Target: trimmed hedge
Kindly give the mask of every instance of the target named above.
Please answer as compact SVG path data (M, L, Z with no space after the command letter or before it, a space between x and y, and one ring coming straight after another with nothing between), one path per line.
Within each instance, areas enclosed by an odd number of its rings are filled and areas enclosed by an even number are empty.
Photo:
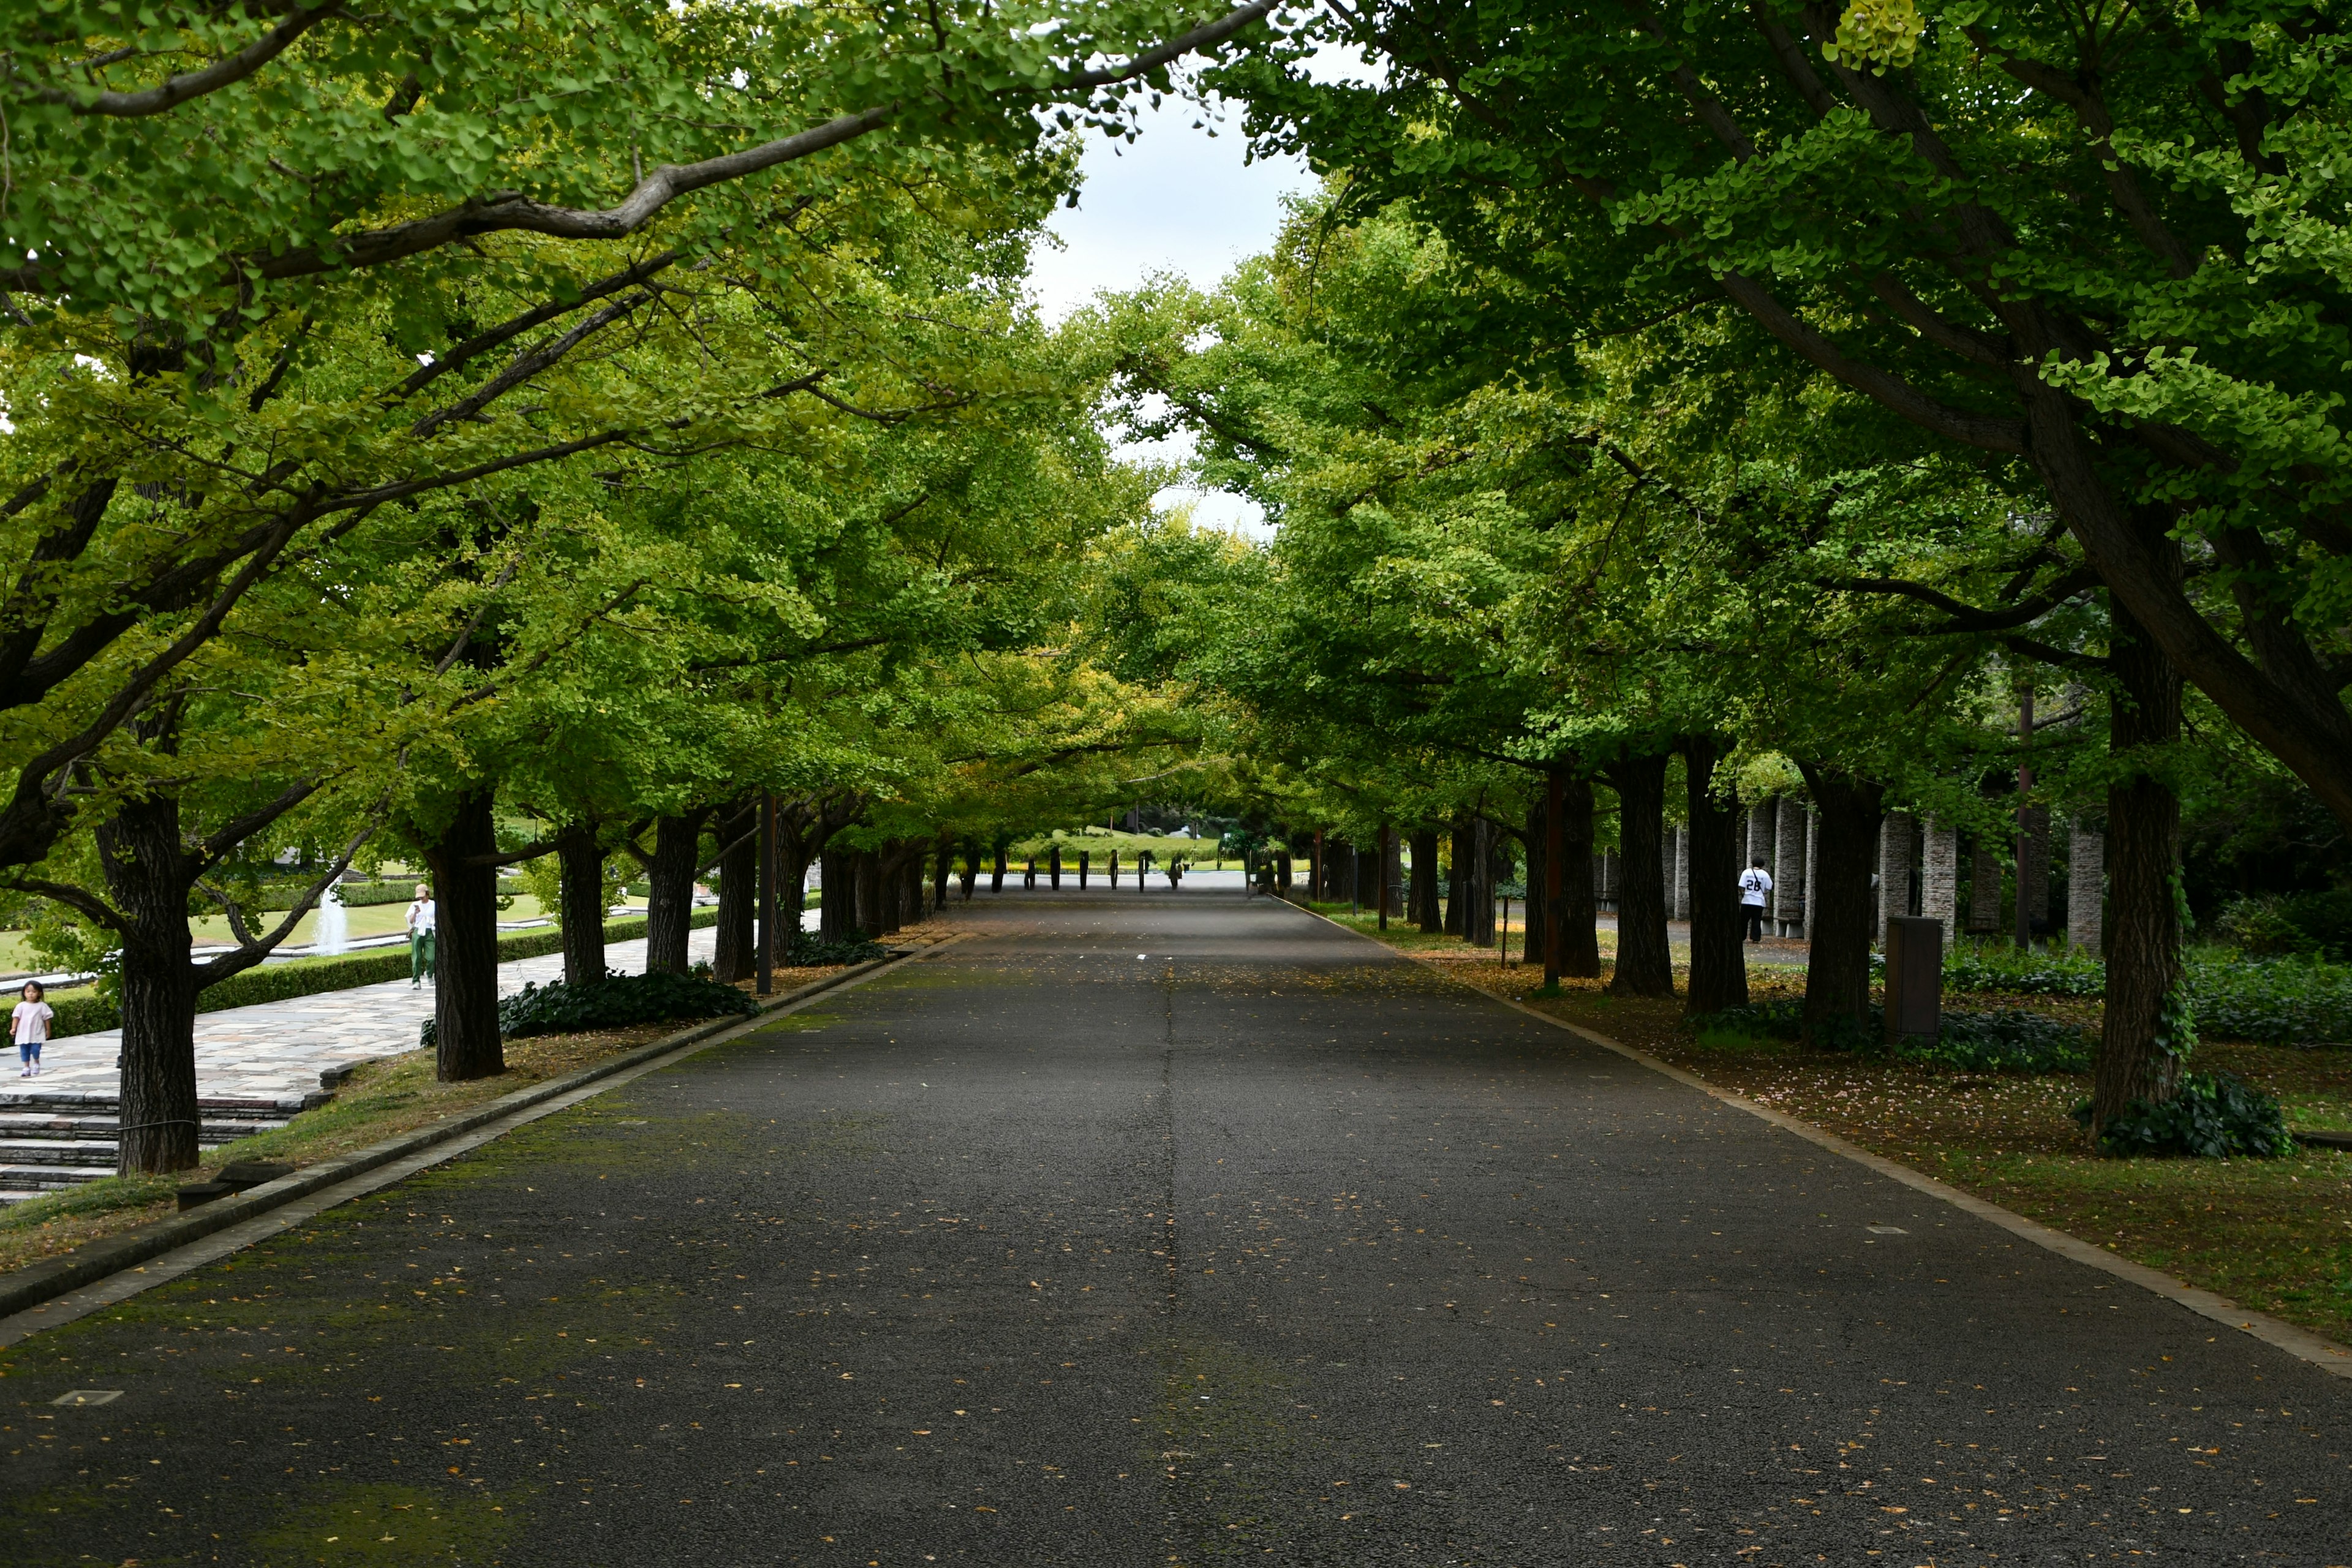
M522 991L501 1000L499 1008L500 1032L503 1037L525 1037L630 1026L647 1022L757 1014L758 1003L738 988L698 976L659 972L630 975L614 973L578 986L559 981L544 986L526 985Z
M406 977L410 972L410 954L404 945L321 961L257 966L199 993L195 1010L205 1013L348 989ZM120 1010L111 999L90 993L53 995L50 1004L56 1013L51 1034L59 1038L120 1027ZM497 952L500 963L561 952L562 931L552 927L500 937ZM646 935L646 920L635 919L607 923L605 933L607 942L635 940ZM694 911L690 924L694 930L716 924L716 909Z

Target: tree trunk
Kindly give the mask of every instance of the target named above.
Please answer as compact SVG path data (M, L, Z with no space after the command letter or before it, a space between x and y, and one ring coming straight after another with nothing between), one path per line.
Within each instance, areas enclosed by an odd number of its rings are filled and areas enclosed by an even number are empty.
M992 892L1002 892L1008 870L1007 851L1008 844L1001 841L994 846L991 887Z
M758 911L758 842L756 815L745 814L730 820L722 830L731 840L718 867L719 900L715 935L713 973L719 982L731 984L752 976L756 967L756 921ZM781 907L796 915L797 889ZM755 795L752 811L756 814L762 803Z
M494 791L486 785L463 797L438 839L425 849L436 909L436 1072L441 1081L458 1081L495 1076L505 1070L497 1012L497 885Z
M2179 735L2183 677L2119 604L2112 604L2111 653L2123 689L2114 703L2110 731L2116 771L2108 790L2108 878L2114 916L2107 934L2106 986L2103 1030L2095 1069L2094 1120L2100 1126L2135 1100L2161 1104L2175 1097L2193 1038L2185 1017L2168 1022L2165 1010L2180 980L2180 933L2174 884L2179 850L2179 799L2147 767Z
M934 843L931 889L931 910L943 910L947 904L947 891L953 868L953 844L947 829L941 829Z
M646 972L687 973L695 872L698 865L700 829L710 812L707 807L678 816L658 818L655 850L647 867L649 884Z
M195 989L186 908L193 878L182 842L177 798L162 793L126 803L98 833L99 856L115 908L125 916L119 996L122 1019L118 1174L157 1173L191 1168L197 1163L199 1111L193 1038Z
M1617 954L1609 991L1618 995L1672 996L1673 978L1664 883L1658 872L1664 843L1664 795L1667 757L1662 754L1617 762L1602 771L1620 796L1620 841L1627 869L1619 906Z
M793 951L803 940L805 889L810 861L808 839L804 833L778 834L774 858L776 939L773 956L776 965L790 966L793 962Z
M1744 845L1737 803L1717 801L1712 776L1725 749L1715 736L1686 737L1682 745L1686 765L1691 910L1691 960L1686 1012L1696 1016L1747 1004L1748 997L1738 884Z
M873 850L860 850L853 853L853 874L856 891L856 930L867 937L882 935L884 917L883 896L885 883L880 852Z
M820 929L823 939L829 943L855 941L859 928L855 857L850 851L825 849L821 856L822 868Z
M1444 917L1445 933L1460 937L1466 935L1467 894L1466 888L1473 878L1468 860L1470 854L1470 836L1466 820L1457 820L1451 836Z
M577 986L603 979L606 973L604 880L604 856L593 823L579 823L567 827L558 838L560 921L566 983Z
M1439 895L1438 861L1438 835L1433 829L1417 829L1410 837L1412 868L1408 902L1410 914L1423 932L1435 933L1443 931L1444 921Z
M1597 978L1601 973L1597 934L1597 896L1594 873L1594 795L1591 779L1576 775L1563 780L1562 845L1564 885L1558 923L1560 973L1569 977Z
M1546 847L1549 841L1549 827L1547 794L1539 789L1528 807L1525 820L1523 843L1526 852L1527 875L1524 879L1525 921L1523 948L1523 960L1530 968L1546 966L1551 929L1546 877Z
M981 863L981 850L976 841L966 841L962 850L963 862L960 877L960 889L961 900L968 904L972 898ZM1113 865L1116 866L1116 852L1113 851Z
M1884 784L1858 779L1840 770L1800 762L1819 814L1814 871L1809 893L1813 913L1804 1016L1808 1037L1817 1037L1824 1025L1850 1026L1866 1032L1869 1028L1874 900L1871 881L1883 817Z
M1467 826L1468 853L1461 872L1461 894L1464 903L1464 940L1475 947L1492 948L1496 939L1496 921L1493 837L1496 829L1483 816L1472 816Z

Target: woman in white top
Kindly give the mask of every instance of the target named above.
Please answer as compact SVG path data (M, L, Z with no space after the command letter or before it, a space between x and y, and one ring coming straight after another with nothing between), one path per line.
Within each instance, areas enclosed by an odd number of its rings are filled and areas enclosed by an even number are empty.
M26 982L22 989L22 999L12 1011L12 1032L19 1050L22 1067L19 1077L33 1078L39 1076L41 1049L47 1037L54 1011L46 1002L43 987L37 982Z
M1763 939L1762 922L1768 899L1773 889L1773 881L1766 868L1766 860L1758 857L1750 868L1741 874L1738 883L1740 894L1740 911L1746 926L1746 940L1751 943L1759 943Z
M436 923L436 908L428 883L418 883L405 916L405 922L411 937L412 964L412 988L416 988L424 980L435 978L435 935Z

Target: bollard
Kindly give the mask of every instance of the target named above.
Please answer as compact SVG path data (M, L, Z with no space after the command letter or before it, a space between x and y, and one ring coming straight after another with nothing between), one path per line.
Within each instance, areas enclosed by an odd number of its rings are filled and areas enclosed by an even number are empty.
M1942 921L1934 918L1902 916L1888 919L1885 951L1885 1037L1891 1043L1909 1039L1934 1040L1940 1029Z

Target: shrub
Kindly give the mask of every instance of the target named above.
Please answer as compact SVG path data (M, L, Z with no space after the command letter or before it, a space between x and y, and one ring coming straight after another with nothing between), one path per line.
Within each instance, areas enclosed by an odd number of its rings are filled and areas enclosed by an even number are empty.
M787 952L781 961L783 967L817 967L857 964L887 957L889 951L875 940L860 935L846 941L828 942L804 931L794 933Z
M2094 1044L2086 1031L2048 1016L2022 1009L2000 1009L1987 1012L1947 1011L1942 1015L1940 1034L1934 1042L1906 1043L1896 1053L1902 1057L1957 1071L2040 1074L2085 1072L2092 1065Z
M2315 958L2252 959L2195 952L2186 963L2188 991L2200 1033L2208 1037L2280 1045L2311 1045L2352 1042L2352 967Z
M2092 1044L2083 1030L2043 1015L2013 1008L1990 1012L1948 1011L1943 1015L1941 1035L1932 1042L1906 1041L1893 1045L1884 1038L1884 1009L1874 1005L1869 1026L1840 1016L1815 1027L1811 1042L1816 1049L1901 1059L1956 1071L2042 1073L2084 1071L2091 1064ZM1785 999L1729 1008L1696 1020L1699 1045L1714 1049L1744 1049L1764 1040L1792 1042L1803 1036L1802 999Z
M1946 951L1942 975L1947 990L2095 997L2103 994L2105 976L2104 961L2072 950L2020 950L2005 944L1962 942Z
M2209 1037L2269 1044L2303 1045L2352 1042L2352 966L2312 955L2263 957L2207 949L2189 949L2183 957L2189 999L2200 1031ZM2020 952L2006 946L1963 944L1946 953L1944 976L1948 990L1988 991L2098 997L2104 994L2105 970L2103 961L2063 951Z
M1695 1020L1699 1044L1709 1048L1738 1048L1761 1041L1792 1042L1801 1037L1803 1001L1800 998L1734 1006Z
M2191 1073L2183 1079L2176 1099L2158 1106L2136 1100L2099 1131L2101 1150L2114 1156L2169 1155L2218 1158L2238 1155L2263 1158L2284 1156L2294 1147L2277 1100L2230 1073ZM2074 1111L2077 1121L2087 1127L2093 1117L2087 1101Z
M501 1036L512 1037L572 1033L674 1019L705 1018L757 1012L757 1003L737 988L697 976L656 972L633 975L611 973L599 980L575 984L559 981L544 986L532 984L499 1001L499 1015Z
M2224 908L2216 924L2221 937L2253 956L2322 955L2343 960L2352 950L2352 890L2336 889L2237 899Z

